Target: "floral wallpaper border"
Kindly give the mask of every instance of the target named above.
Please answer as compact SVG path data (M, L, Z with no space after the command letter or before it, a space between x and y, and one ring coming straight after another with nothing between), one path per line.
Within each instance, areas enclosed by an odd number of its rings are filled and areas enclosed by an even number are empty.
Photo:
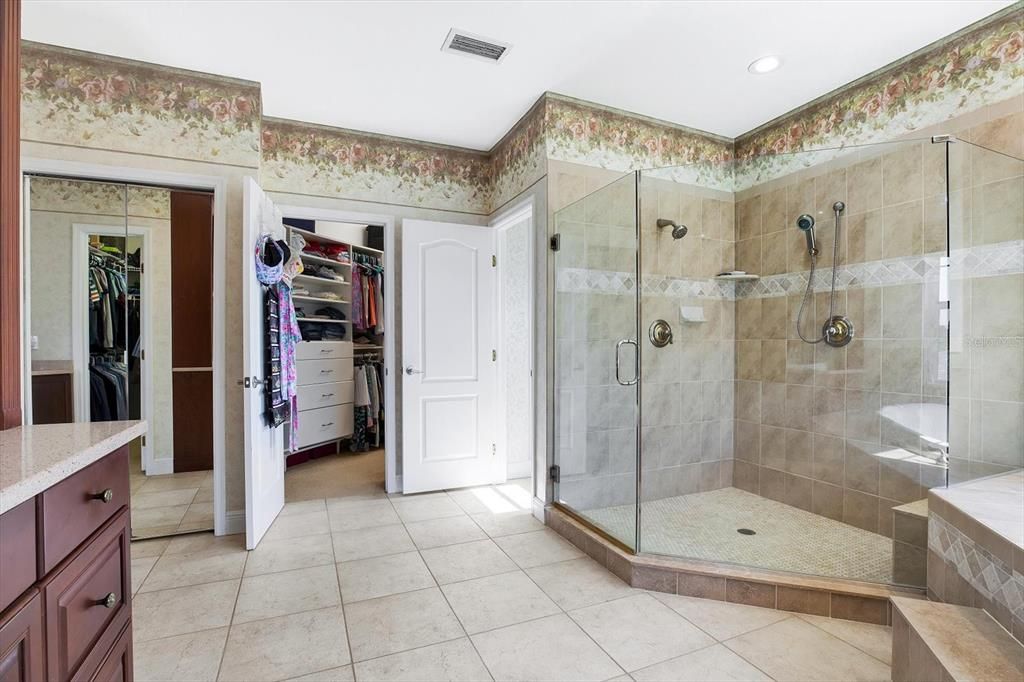
M845 146L893 141L917 130L940 123L972 110L1024 93L1024 3L1019 2L1004 10L816 101L736 139L737 187L746 187L799 169L809 164L809 155L792 153L815 149L813 163L838 156Z
M265 118L263 122L261 178L265 189L270 191L331 196L337 195L359 200L480 213L489 212L491 192L491 160L487 153L281 119Z
M255 167L259 162L259 130L261 123L261 97L259 84L46 45L22 40L21 88L22 94L22 139Z

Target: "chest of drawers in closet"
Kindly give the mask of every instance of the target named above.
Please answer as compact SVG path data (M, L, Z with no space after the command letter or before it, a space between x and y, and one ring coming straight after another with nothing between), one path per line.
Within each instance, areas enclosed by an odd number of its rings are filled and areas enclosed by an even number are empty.
M299 413L299 427L296 436L296 444L299 449L349 436L353 433L353 352L352 343L347 341L313 341L299 343L296 348L297 402Z

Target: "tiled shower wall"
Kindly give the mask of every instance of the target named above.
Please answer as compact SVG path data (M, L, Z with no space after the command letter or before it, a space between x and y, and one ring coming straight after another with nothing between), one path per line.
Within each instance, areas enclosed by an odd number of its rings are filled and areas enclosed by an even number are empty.
M739 286L736 305L735 486L884 535L891 535L892 507L924 497L926 488L944 483L944 470L933 461L945 430L946 378L946 331L939 318L939 258L946 245L945 145L926 142L884 146L739 192L736 211L737 268L762 274L758 284ZM1021 394L1024 384L1024 281L1020 272L1024 234L1024 192L1020 165L988 151L962 144L950 147L951 279L951 475L955 481L1024 465L1024 405ZM820 252L814 298L805 313L804 334L815 338L828 314L828 287L835 231L831 207L837 199L845 202L836 311L847 314L858 328L854 342L842 349L806 344L796 337L796 318L809 265L803 234L794 226L799 213L815 214ZM1024 137L1020 112L964 131L962 137L1004 146Z
M733 265L734 211L730 194L646 178L641 181L642 306L643 317L639 339L643 347L642 418L643 500L727 487L732 477L732 433L733 319L732 286L713 281L713 275ZM561 250L555 258L556 318L556 439L562 472L561 498L580 510L636 503L636 387L621 387L615 379L615 344L622 338L636 338L636 188L633 174L611 181L598 170L560 163L551 179L554 202L571 200L572 189L603 181L608 185L553 213L554 231L562 235ZM669 321L675 332L675 342L660 350L647 341L647 327L658 317ZM659 216L687 224L690 234L678 242L654 225ZM681 323L680 306L699 308L706 322ZM622 358L623 378L632 377L632 351L626 348Z

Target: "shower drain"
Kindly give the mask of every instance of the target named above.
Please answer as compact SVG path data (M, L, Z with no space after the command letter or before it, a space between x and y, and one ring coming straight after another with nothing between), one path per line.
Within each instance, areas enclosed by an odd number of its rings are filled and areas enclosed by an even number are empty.
M737 532L743 535L755 535L756 531L753 530L748 528L740 528L736 530L738 531Z

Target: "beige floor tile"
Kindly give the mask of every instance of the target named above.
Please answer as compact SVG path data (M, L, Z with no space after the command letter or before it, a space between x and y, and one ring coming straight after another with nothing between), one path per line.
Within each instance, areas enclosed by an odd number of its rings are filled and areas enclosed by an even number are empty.
M445 585L442 589L451 606L468 633L473 634L559 613L559 609L522 571L518 571Z
M446 494L435 496L430 496L399 498L392 500L395 509L402 521L407 523L463 515L462 509Z
M480 540L471 542L424 550L422 552L423 558L440 585L503 573L515 570L518 568L492 540Z
M793 617L726 641L725 645L774 679L780 681L798 680L802 682L845 680L864 680L877 681L890 679L890 668L876 659L801 619Z
M463 489L450 491L446 494L467 514L491 513L492 509L484 500L488 498L488 492L482 492L490 489L488 488L481 489L477 488Z
M472 640L484 662L497 681L534 682L540 680L578 681L607 680L622 674L622 669L589 637L571 620L564 613L539 620L518 624L472 636Z
M285 504L278 516L283 516L316 512L322 511L326 511L325 499L315 499L295 502L289 502Z
M540 531L512 535L496 538L495 542L523 569L546 564L580 558L585 555L555 532L545 528Z
M436 519L405 524L407 529L418 549L425 549L477 540L486 539L486 534L475 524L469 516L462 516Z
M344 603L356 602L394 594L413 591L437 586L429 570L418 552L412 552L357 560L338 564L337 571Z
M211 532L190 534L170 539L163 554L171 554L192 553L202 551L211 553L216 552L228 553L237 552L245 553L245 534L241 533L232 535L216 536Z
M131 558L132 595L136 594L151 570L159 558L158 556L148 556L150 557Z
M331 532L341 532L375 527L400 523L400 519L389 501L385 499L364 501L353 504L328 504L328 511Z
M185 488L178 490L171 490L159 492L146 493L142 493L132 496L131 505L133 509L145 509L149 508L188 505L192 503L199 488Z
M892 641L892 631L890 627L837 619L801 614L799 617L839 638L888 665L891 665Z
M789 612L707 599L703 599L660 593L650 593L657 599L718 640L722 641L793 616Z
M144 641L222 627L229 625L240 580L225 581L139 594L133 600L132 609L134 641Z
M568 611L628 596L633 593L633 589L606 569L587 557L555 563L526 569L526 572L557 605Z
M189 506L187 503L183 505L154 507L146 509L131 508L131 524L135 534L146 534L147 529L169 526L177 526L183 518Z
M321 671L298 677L290 678L284 682L354 682L353 666L349 665L340 667Z
M237 624L338 605L341 603L335 571L333 564L243 578L234 614L233 623Z
M424 680L435 680L475 682L482 680L489 680L490 676L469 639L463 638L391 655L360 663L355 664L356 673L360 682L392 681L399 682L420 682Z
M341 607L333 607L246 623L232 625L227 641L219 679L223 681L254 682L261 680L279 680L343 666L351 661L346 641L344 616Z
M263 540L275 540L321 534L330 534L327 512L321 511L308 513L280 516L275 520L265 535Z
M144 494L174 490L195 489L202 487L206 477L206 472L186 472L186 473L146 476L146 481L139 489L139 494Z
M166 549L170 543L170 540L165 538L156 539L132 541L130 545L130 552L132 559L148 557L159 557Z
M486 513L473 514L472 518L490 537L497 537L541 530L546 527L528 511L498 514Z
M569 614L614 660L628 672L655 664L713 644L714 640L663 604L646 593L632 596L574 611Z
M201 521L213 523L213 503L212 502L194 502L190 504L181 523L195 523Z
M721 644L715 645L633 672L631 677L639 682L772 682L769 677Z
M212 487L200 487L197 492L195 497L193 498L193 502L214 502L214 491Z
M215 682L228 634L227 626L210 630L133 644L134 679L139 682Z
M354 661L361 661L462 637L465 633L438 587L349 604L346 608L349 635Z
M416 549L403 524L388 525L333 533L332 536L335 560L341 562L412 551Z
M307 567L334 564L334 554L330 535L311 535L279 540L264 540L253 550L249 553L245 568L246 577Z
M141 593L178 587L236 579L241 577L246 558L245 552L226 553L201 551L187 554L163 554L155 564L140 589Z

